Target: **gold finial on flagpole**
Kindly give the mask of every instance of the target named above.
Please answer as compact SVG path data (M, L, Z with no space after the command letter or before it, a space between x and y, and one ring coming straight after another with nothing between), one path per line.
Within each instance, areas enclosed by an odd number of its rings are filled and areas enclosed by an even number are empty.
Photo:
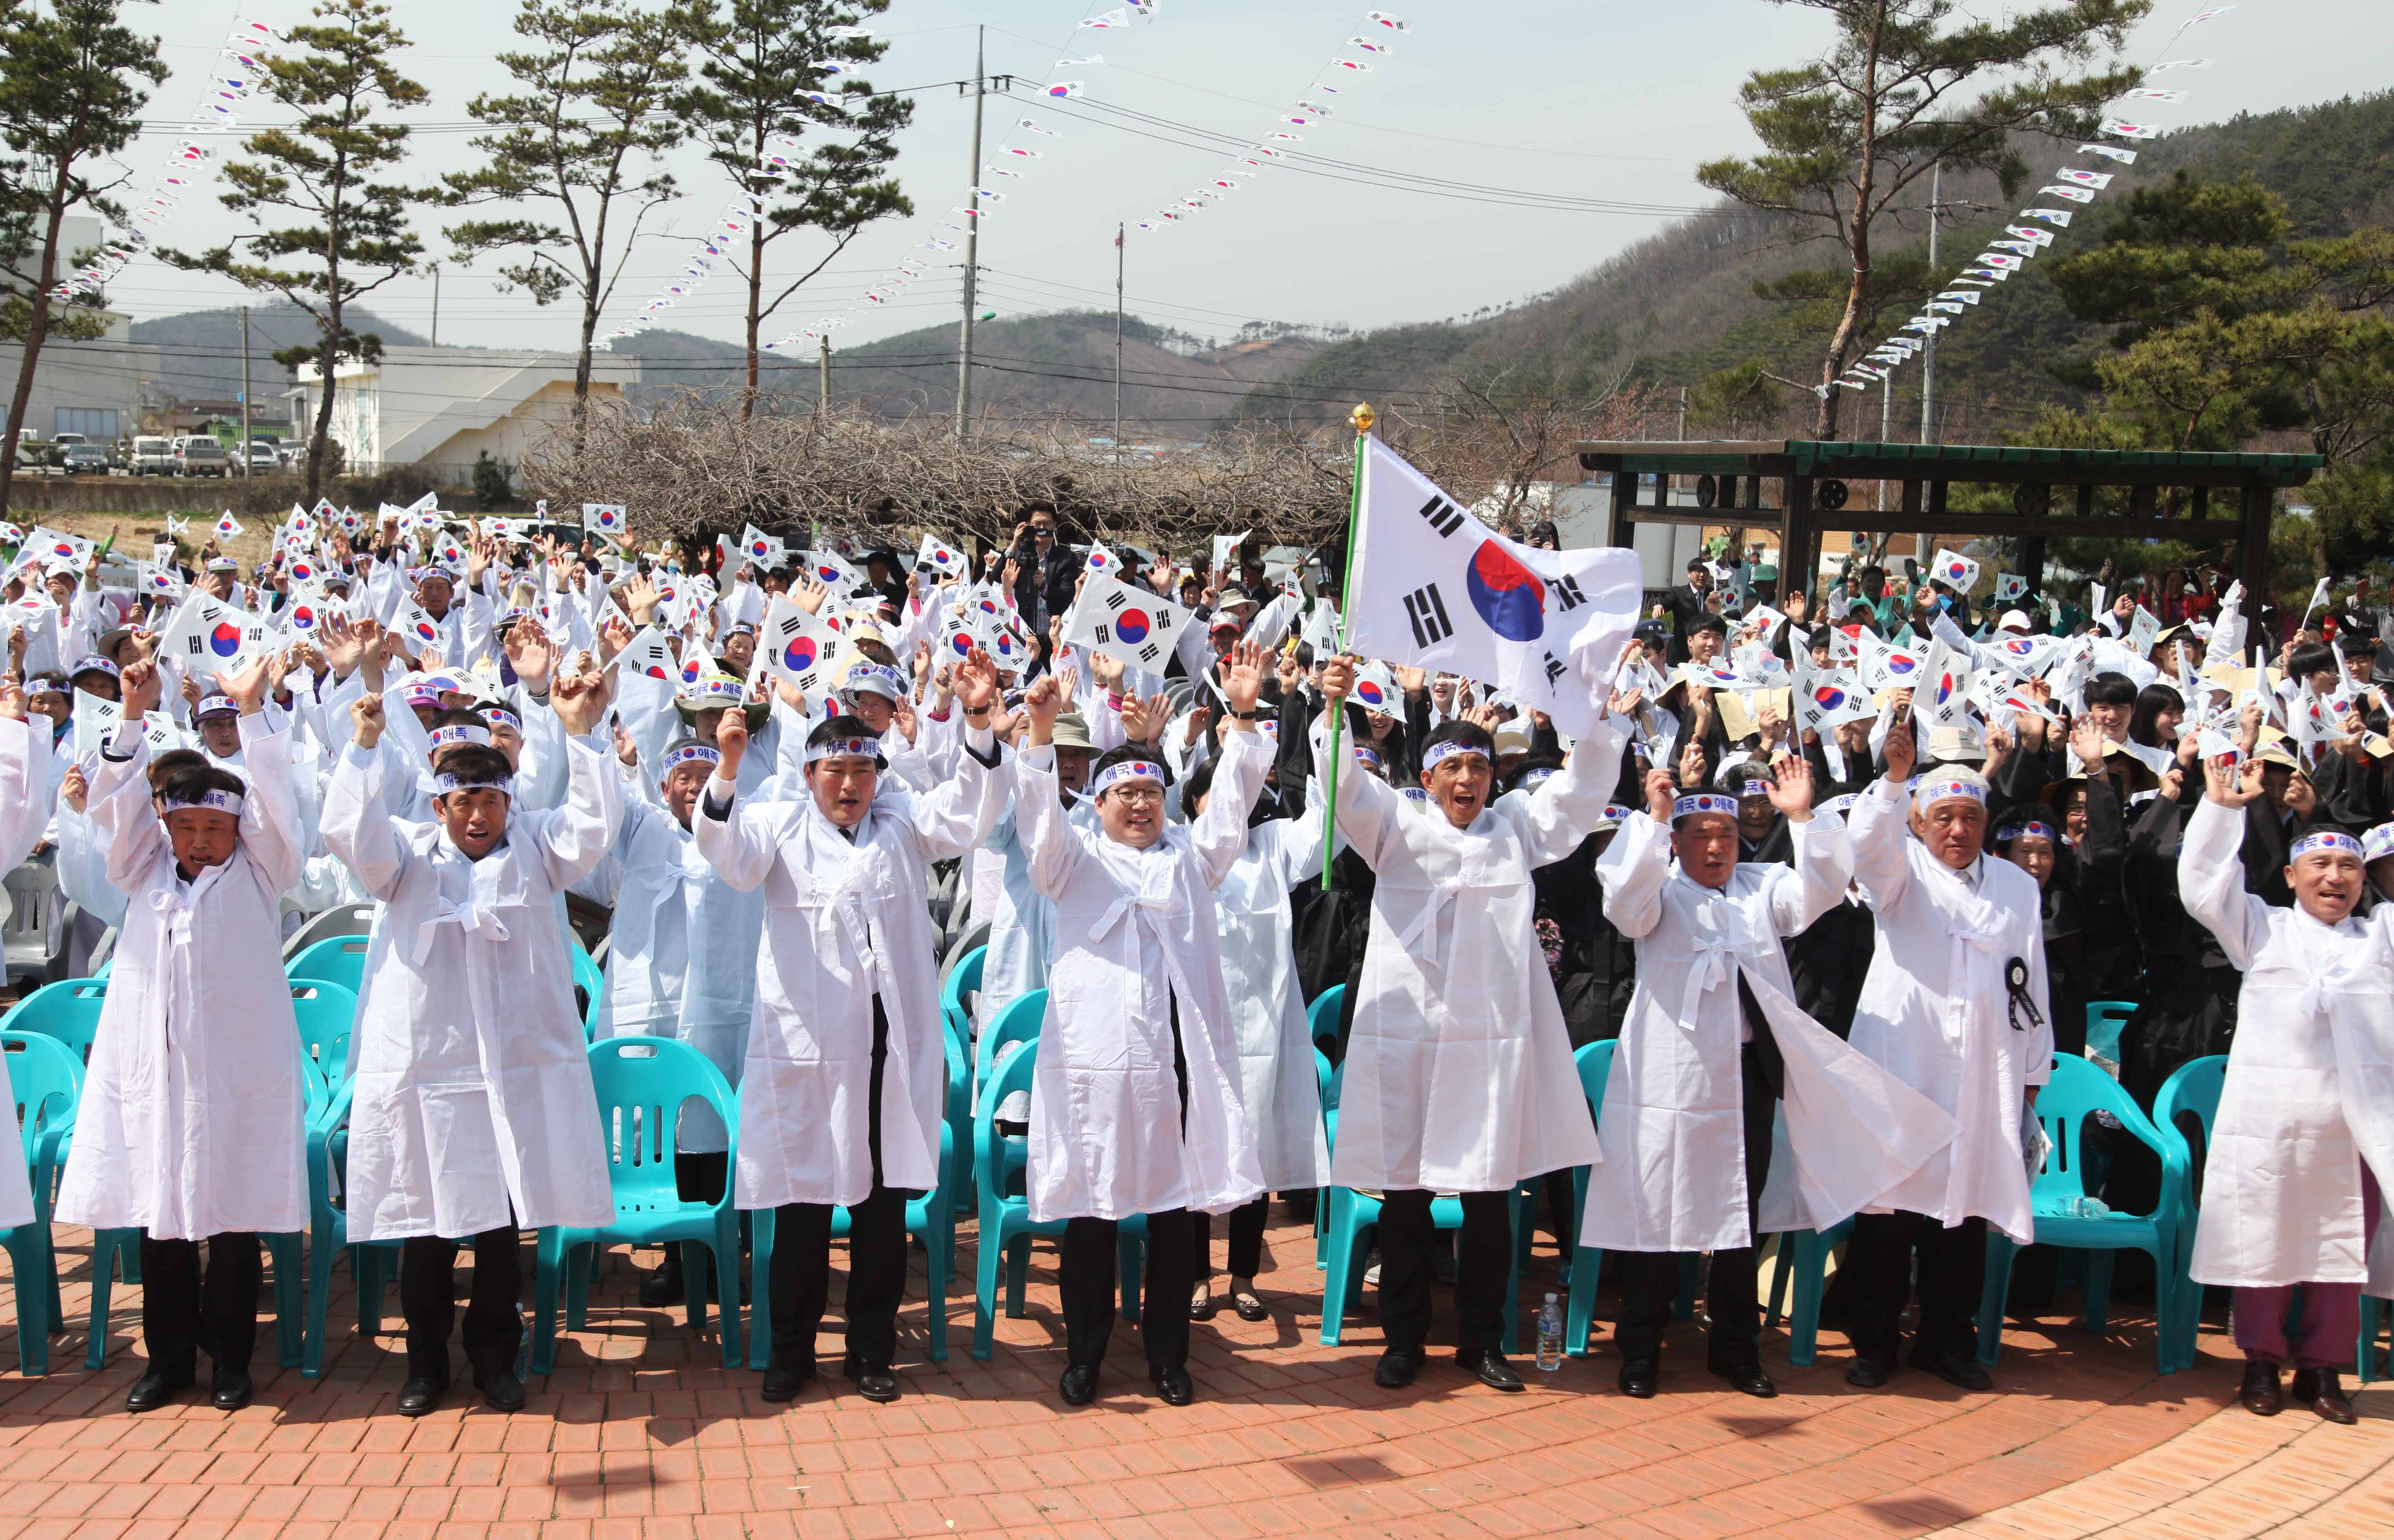
M1358 434L1366 434L1370 432L1376 419L1375 414L1369 402L1357 404L1350 415L1350 423Z

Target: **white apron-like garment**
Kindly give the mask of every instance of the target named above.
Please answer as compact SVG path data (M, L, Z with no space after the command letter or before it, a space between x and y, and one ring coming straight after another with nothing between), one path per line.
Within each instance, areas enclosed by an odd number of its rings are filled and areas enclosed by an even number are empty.
M1955 1140L1871 1209L1920 1213L1951 1227L1977 1215L2020 1244L2032 1240L2033 1217L2021 1139L2027 1088L2048 1081L2054 1050L2040 893L2033 877L2007 861L1982 855L1967 872L1957 872L1935 858L1908 832L1909 791L1882 776L1861 795L1847 817L1858 882L1875 920L1875 948L1857 1009L1850 1045L1956 1118ZM2016 958L2026 967L2029 1009L2015 1010L2006 983L2007 966Z
M931 923L925 897L928 863L960 854L985 837L1004 806L1004 785L986 731L973 734L952 779L919 799L887 780L851 842L798 783L795 801L751 801L737 796L719 818L712 780L693 817L693 843L729 886L763 894L764 944L742 1074L735 1193L738 1207L763 1208L796 1203L854 1205L872 1193L871 1081L875 997L882 1003L888 1037L880 1106L883 1180L891 1189L925 1192L936 1186L946 1079Z
M1297 820L1274 819L1249 828L1245 848L1216 894L1222 973L1236 1041L1243 1102L1256 1140L1263 1184L1269 1191L1284 1191L1318 1188L1329 1181L1329 1157L1305 1001L1296 970L1294 923L1289 891L1310 872L1318 880L1326 809L1315 805Z
M2373 919L2324 925L2298 907L2276 908L2246 891L2239 849L2246 823L2242 811L2205 800L2188 820L2178 864L2178 889L2188 913L2213 931L2229 961L2243 972L2236 1030L2207 1152L2190 1273L2198 1283L2267 1288L2300 1283L2364 1283L2372 1296L2394 1293L2394 1257L2365 1255L2361 1169L2365 1162L2385 1194L2394 1194L2394 953L2387 947L2393 906L2380 906Z
M1341 1110L1331 1181L1366 1191L1489 1191L1600 1159L1595 1129L1578 1080L1566 1025L1535 929L1532 870L1572 855L1594 827L1616 783L1625 733L1610 717L1577 743L1565 767L1529 793L1508 796L1459 829L1434 805L1414 811L1401 792L1350 768L1336 779L1337 830L1375 871L1368 941L1343 1070ZM1327 780L1326 745L1317 745L1316 776Z
M740 890L721 878L698 849L694 837L668 812L640 798L626 798L624 821L610 857L575 889L594 898L593 884L603 884L614 915L594 1035L601 1038L639 1035L666 1036L688 1044L704 1055L736 1089L741 1081L764 927L765 900L760 892ZM677 1149L687 1152L720 1152L730 1149L729 1129L712 1107L691 1099L677 1112Z
M1769 1187L1787 1187L1798 1199L1805 1227L1825 1230L1882 1197L1953 1139L1954 1119L1828 1032L1796 1006L1782 944L1842 901L1852 865L1843 823L1832 813L1791 825L1793 865L1740 863L1720 890L1691 881L1673 860L1669 829L1641 811L1627 820L1598 865L1608 918L1638 945L1638 981L1609 1076L1597 1130L1604 1159L1590 1169L1580 1244L1603 1249L1682 1253L1752 1245L1741 1056L1746 1031L1736 984L1743 975L1782 1057L1788 1161L1773 1165Z
M248 781L234 854L185 886L149 789L149 749L138 729L118 735L128 758L100 757L87 806L108 851L109 880L130 895L77 1112L73 1149L59 1189L58 1220L99 1229L141 1227L156 1239L196 1240L229 1231L294 1232L307 1226L301 1046L281 956L280 896L300 870L300 818L292 795L289 732L265 732L262 716L240 718Z
M621 783L612 759L579 740L570 744L570 793L563 808L510 813L505 844L478 862L467 858L438 825L396 824L384 815L380 756L349 744L327 788L323 837L385 909L369 945L349 1060L354 1090L349 1160L349 1233L355 1243L437 1235L454 1239L505 1227L600 1226L614 1218L608 1154L573 992L571 957L556 916L561 893L606 856L623 811Z
M53 736L46 718L35 717L31 722L0 717L0 871L12 870L26 860L41 837L56 801L50 791ZM35 1213L25 1162L20 1158L0 1160L0 1229L33 1222ZM0 894L0 918L5 918L10 908L5 894Z
M1007 771L1012 804L984 844L973 853L977 868L985 862L996 869L995 896L986 909L976 899L975 915L992 920L976 1020L985 1025L1017 997L1046 987L1056 936L1053 902L1034 889L1021 831L1018 781L1021 759L1010 761ZM1085 796L1077 797L1066 816L1076 827L1096 830L1095 804Z
M1239 1082L1235 1032L1225 993L1215 894L1245 846L1247 813L1269 769L1270 748L1258 733L1230 732L1206 810L1192 823L1166 825L1155 845L1138 849L1068 821L1058 799L1052 746L1024 751L1016 779L1034 887L1056 902L1056 952L1033 1080L1027 1186L1033 1221L1091 1217L1112 1219L1181 1209L1225 1213L1265 1190ZM1175 1011L1188 1086L1185 1112L1175 1067Z

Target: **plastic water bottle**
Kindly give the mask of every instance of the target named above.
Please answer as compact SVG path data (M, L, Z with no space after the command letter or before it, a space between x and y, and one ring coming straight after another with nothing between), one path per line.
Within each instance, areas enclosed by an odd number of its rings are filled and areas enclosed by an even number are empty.
M1547 1292L1537 1318L1537 1369L1551 1374L1562 1367L1564 1317L1556 1294Z
M2089 1195L2081 1195L2068 1202L2064 1217L2091 1219L2108 1217L2112 1212L2108 1204L2101 1199Z

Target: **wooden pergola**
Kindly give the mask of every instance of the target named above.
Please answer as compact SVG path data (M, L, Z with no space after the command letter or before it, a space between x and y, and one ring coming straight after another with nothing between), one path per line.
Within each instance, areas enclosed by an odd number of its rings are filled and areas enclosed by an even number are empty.
M1610 542L1626 546L1638 523L1779 528L1783 585L1809 587L1818 573L1820 536L1826 530L1861 533L1914 533L1952 538L2010 537L2025 540L2020 561L2032 583L2042 586L2047 538L2174 539L2200 544L2236 542L2239 573L2249 592L2266 591L2269 529L2277 490L2305 484L2324 461L2313 454L2190 453L1805 441L1726 441L1678 442L1582 441L1575 447L1584 470L1612 473ZM1949 491L1954 483L2009 485L2010 512L1950 510ZM1855 480L1899 484L1901 498L1884 511L1863 505L1848 488ZM1671 506L1674 480L1692 483L1696 507Z

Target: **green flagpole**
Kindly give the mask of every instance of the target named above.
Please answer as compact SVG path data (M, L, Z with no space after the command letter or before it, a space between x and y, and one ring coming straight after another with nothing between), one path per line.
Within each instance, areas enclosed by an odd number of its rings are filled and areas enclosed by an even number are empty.
M1351 612L1352 588L1359 561L1358 532L1365 446L1376 415L1367 402L1355 407L1349 418L1356 434L1348 525L1338 620L1342 652ZM1332 831L1335 826L1335 804L1346 702L1342 699L1333 719L1327 788L1327 816ZM1334 839L1326 830L1322 847L1322 890L1331 889Z

